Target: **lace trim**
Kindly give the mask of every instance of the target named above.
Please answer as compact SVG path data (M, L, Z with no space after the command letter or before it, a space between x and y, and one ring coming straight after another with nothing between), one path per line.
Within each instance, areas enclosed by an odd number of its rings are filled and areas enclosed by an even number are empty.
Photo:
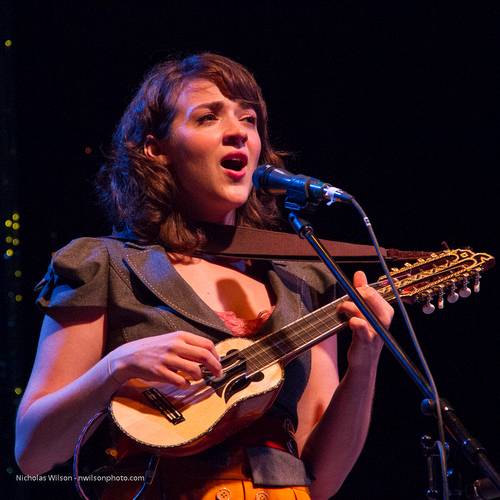
M246 319L239 317L232 311L221 311L223 312L216 311L216 313L224 322L227 327L235 337L243 337L250 336L256 333L269 318L274 310L274 306L270 309L259 312L257 318L253 319Z

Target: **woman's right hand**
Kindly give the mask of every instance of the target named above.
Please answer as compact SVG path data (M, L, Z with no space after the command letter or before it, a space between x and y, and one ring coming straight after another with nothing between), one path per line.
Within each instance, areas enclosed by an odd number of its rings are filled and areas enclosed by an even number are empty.
M108 368L111 377L120 384L123 384L132 378L138 378L148 381L165 382L180 387L189 386L189 380L198 380L202 378L202 366L215 376L222 376L222 368L213 342L206 338L184 331L174 332L133 341L120 346L108 354Z

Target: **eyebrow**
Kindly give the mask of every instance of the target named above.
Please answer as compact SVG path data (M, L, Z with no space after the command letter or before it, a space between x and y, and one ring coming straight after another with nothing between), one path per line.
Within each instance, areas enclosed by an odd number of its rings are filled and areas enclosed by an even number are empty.
M189 109L189 114L191 114L195 111L201 108L207 108L214 111L218 111L224 107L224 101L213 101L211 102L202 103L193 107ZM235 102L244 110L248 109L252 109L256 111L254 106L249 103L244 101L236 100Z

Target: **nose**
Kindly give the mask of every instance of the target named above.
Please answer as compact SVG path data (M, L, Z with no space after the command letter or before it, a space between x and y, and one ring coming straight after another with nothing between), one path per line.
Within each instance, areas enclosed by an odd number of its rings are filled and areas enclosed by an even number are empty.
M223 144L229 146L240 147L244 146L248 139L248 134L243 123L236 118L230 119L224 132L223 140Z

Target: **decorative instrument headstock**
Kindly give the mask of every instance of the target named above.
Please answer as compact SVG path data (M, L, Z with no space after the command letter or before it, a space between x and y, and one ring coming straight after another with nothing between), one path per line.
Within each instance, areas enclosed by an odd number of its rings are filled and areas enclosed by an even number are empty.
M465 298L469 297L472 293L470 285L475 293L479 292L480 286L481 273L493 267L495 263L494 257L485 253L476 253L469 249L457 249L433 253L427 258L421 258L413 263L406 263L402 268L392 268L391 274L403 300L409 303L423 303L423 313L430 314L436 309L432 301L437 296L437 308L444 309L445 294L448 303L455 303L460 297ZM384 275L377 282L377 287L381 294L390 300L394 297Z

